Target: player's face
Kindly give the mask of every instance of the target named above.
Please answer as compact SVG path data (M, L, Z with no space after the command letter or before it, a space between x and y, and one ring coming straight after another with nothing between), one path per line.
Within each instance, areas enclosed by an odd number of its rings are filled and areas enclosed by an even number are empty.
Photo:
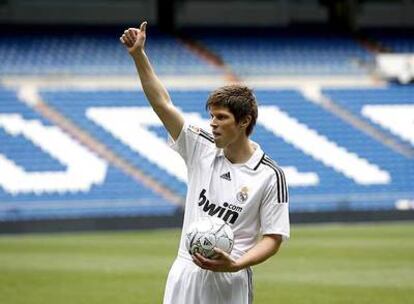
M224 148L233 143L237 141L241 136L245 136L245 132L236 121L234 116L226 107L216 106L211 106L210 111L211 119L210 124L214 138L216 146L219 148Z

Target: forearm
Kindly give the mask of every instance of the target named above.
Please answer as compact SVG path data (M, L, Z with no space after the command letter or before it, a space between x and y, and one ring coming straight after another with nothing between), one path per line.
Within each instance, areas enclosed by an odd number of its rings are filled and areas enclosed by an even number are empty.
M278 235L273 235L271 236L265 236L250 250L236 261L237 269L241 269L259 264L263 262L275 254L278 250L282 241L282 237Z
M145 52L142 48L131 53L133 59L145 94L151 106L160 119L167 130L175 141L178 137L184 123L182 115L172 103L168 92L160 80L155 73Z
M145 94L152 107L173 139L177 139L184 124L184 118L177 108L174 107L170 99L168 92L155 73L145 53L144 48L146 37L146 26L147 22L146 21L141 24L139 29L134 28L130 28L124 31L123 35L120 37L120 41L124 44L133 59Z
M144 92L153 109L157 112L162 110L171 103L170 98L168 92L164 86L155 73L148 58L143 49L135 52L131 55L134 61L141 83Z
M194 263L203 269L219 272L235 272L250 266L256 265L266 260L277 252L282 241L282 237L279 235L265 235L253 248L237 260L232 259L229 254L218 248L215 248L217 255L218 255L216 259L209 259L204 257L198 253L192 256Z

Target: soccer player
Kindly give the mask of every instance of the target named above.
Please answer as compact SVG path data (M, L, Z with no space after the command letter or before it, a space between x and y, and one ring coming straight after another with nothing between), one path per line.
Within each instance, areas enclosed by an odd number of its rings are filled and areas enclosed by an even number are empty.
M206 106L211 116L212 134L187 123L180 112L173 104L167 91L155 73L145 53L146 27L147 23L143 22L139 28L128 28L120 38L134 61L146 97L167 130L172 140L171 146L185 159L188 173L188 190L186 199L184 220L178 255L169 273L164 294L164 304L244 304L253 303L251 266L261 263L276 254L283 240L289 238L290 231L288 207L288 191L284 173L262 150L259 145L249 139L258 115L255 97L250 89L241 85L231 85L218 88L210 94ZM232 227L236 239L231 256L216 247L217 259L208 259L198 254L191 256L185 248L185 234L190 224L205 216L220 217Z

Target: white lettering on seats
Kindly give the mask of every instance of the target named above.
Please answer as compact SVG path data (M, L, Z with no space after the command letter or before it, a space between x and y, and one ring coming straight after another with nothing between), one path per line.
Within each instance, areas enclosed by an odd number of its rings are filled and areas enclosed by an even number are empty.
M410 104L400 104L396 105L364 105L361 110L362 114L370 119L374 122L389 130L392 133L411 143L414 147L414 105Z
M94 185L103 183L106 176L107 168L107 163L99 158L94 154L71 138L57 127L53 126L46 126L37 120L27 120L18 114L0 114L0 127L4 128L6 132L13 136L21 135L67 167L65 171L28 172L4 155L0 154L0 185L8 192L13 194L30 193L52 193L56 192L61 193L70 192L87 191Z
M267 129L310 156L349 178L362 185L385 184L390 183L391 178L389 173L354 153L349 151L345 148L338 145L309 127L290 116L275 106L264 106L260 108L260 113L258 121L261 124Z

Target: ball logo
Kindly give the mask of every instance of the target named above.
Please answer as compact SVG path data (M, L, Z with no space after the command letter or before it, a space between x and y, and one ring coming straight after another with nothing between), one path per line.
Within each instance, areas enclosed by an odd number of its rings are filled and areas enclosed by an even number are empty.
M200 239L200 242L202 245L204 249L209 250L213 249L215 245L215 238L214 234L205 234L207 235L203 235Z
M237 193L236 197L238 202L241 203L245 203L248 198L248 189L245 185L244 187L242 187L240 191Z

